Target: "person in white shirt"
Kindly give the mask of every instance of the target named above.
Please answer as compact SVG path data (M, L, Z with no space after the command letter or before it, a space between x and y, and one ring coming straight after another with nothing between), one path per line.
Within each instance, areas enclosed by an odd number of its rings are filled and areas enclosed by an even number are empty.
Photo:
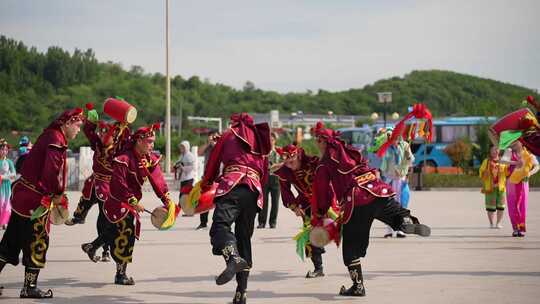
M180 155L178 161L174 164L175 173L175 177L179 176L180 184L180 193L179 198L181 199L183 195L188 195L191 190L192 189L195 175L195 157L190 151L190 143L187 141L182 141L179 145Z

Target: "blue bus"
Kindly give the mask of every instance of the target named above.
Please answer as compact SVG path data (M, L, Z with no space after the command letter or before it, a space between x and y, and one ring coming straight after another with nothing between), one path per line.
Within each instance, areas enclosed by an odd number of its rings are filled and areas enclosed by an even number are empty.
M471 116L467 117L451 117L432 120L434 129L432 143L427 144L420 138L415 139L411 144L411 149L415 157L414 166L422 166L424 165L434 167L447 167L452 166L452 162L444 151L445 147L458 139L464 138L468 138L474 143L477 139L477 127L481 125L489 125L496 121L496 117L486 117ZM368 158L371 165L376 167L380 164L380 160L376 156L366 152L365 150L372 142L373 136L377 129L381 128L382 124L378 123L370 127L366 126L359 128L351 128L339 129L342 133L342 138L347 142L360 149ZM393 124L387 124L389 127Z

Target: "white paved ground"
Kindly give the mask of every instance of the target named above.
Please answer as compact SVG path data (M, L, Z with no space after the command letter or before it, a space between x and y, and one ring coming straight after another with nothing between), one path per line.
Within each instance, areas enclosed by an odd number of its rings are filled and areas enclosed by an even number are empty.
M481 193L475 192L413 192L411 207L418 217L433 228L431 238L409 237L405 239L382 239L383 227L379 222L374 226L368 256L363 262L367 298L342 298L336 296L341 284L349 284L348 276L342 263L341 250L332 245L324 256L326 277L313 280L304 280L304 275L311 266L309 262L302 263L296 255L291 237L297 232L300 222L288 210L280 208L278 229L256 230L253 239L255 264L250 278L248 303L475 303L540 303L540 192L531 193L529 204L528 227L529 231L524 239L512 238L508 216L504 220L504 230L488 230ZM193 231L199 217L180 217L173 231L156 231L150 224L149 218L145 215L141 240L135 245L134 262L128 269L137 282L136 286L125 287L112 284L115 271L113 263L91 263L80 249L80 244L93 238L95 234L95 220L97 212L93 209L86 224L73 227L53 226L47 266L40 276L41 287L53 288L56 297L52 300L21 301L18 296L22 281L23 267L6 266L0 277L0 282L6 287L0 303L229 303L235 287L234 281L224 286L215 286L214 277L223 267L223 260L210 254L208 231ZM158 204L152 193L145 193L144 203L150 208ZM72 210L79 197L79 193L70 193Z

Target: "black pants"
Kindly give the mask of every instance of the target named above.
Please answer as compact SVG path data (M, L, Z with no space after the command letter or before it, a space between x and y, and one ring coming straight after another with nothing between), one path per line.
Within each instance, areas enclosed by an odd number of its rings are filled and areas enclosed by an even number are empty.
M49 237L45 229L48 219L48 213L41 217L33 220L21 216L13 211L9 220L7 228L0 243L0 261L11 264L15 266L19 264L19 255L22 250L23 256L22 262L25 267L34 268L44 268L46 261L46 255L49 245Z
M213 255L222 255L222 249L229 245L235 245L238 249L239 255L247 261L250 267L252 266L252 261L251 238L253 234L254 226L254 220L258 209L257 204L258 193L253 191L247 185L239 185L234 188L227 194L216 199L212 225L210 231L210 235ZM234 222L235 230L233 235L231 227Z
M92 191L92 193L90 199L85 199L82 195L79 201L76 209L73 214L73 217L78 220L85 220L87 216L89 211L92 207L95 204L99 201L96 196L95 192L95 188L93 186Z
M277 222L277 218L279 206L280 193L279 184L278 182L273 180L276 176L271 176L268 182L264 185L263 190L263 196L264 202L263 209L259 212L258 219L258 223L261 225L266 225L268 213L269 200L268 197L270 194L271 198L271 205L269 223L270 225L275 226Z
M116 223L111 223L105 217L106 224L102 228L102 234L93 243L93 247L98 247L106 243L109 247L111 251L111 255L114 261L119 264L131 263L136 236L135 238L135 219L132 214L128 214L124 219Z
M208 222L209 212L208 210L207 212L203 213L200 214L200 223L206 225L207 225Z
M343 236L343 260L345 265L349 266L352 262L357 260L362 257L365 257L369 242L370 229L374 219L377 219L392 227L395 230L399 230L403 222L404 218L410 216L410 211L404 208L393 198L377 198L368 205L360 206L355 206L353 213L348 223L343 226L342 234Z
M81 220L85 220L89 211L93 205L98 204L99 212L98 217L96 224L96 229L98 236L96 240L93 243L97 242L104 238L102 235L108 224L108 221L105 216L103 210L103 206L104 202L98 199L95 191L95 187L92 187L92 193L91 197L88 201L81 196L80 200L74 213L73 217ZM106 251L110 250L108 244L104 242L103 248Z
M99 211L98 220L97 218L96 227L98 235L96 239L91 243L94 244L104 244L102 245L104 251L108 251L110 248L106 238L106 233L107 229L110 229L111 224L107 219L104 213L103 209L103 205L104 203L100 201L98 201ZM97 247L101 247L102 246L97 246Z

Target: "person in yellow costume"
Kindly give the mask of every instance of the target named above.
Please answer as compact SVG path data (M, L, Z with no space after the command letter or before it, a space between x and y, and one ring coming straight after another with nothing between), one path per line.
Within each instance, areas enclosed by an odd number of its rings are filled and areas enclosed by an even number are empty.
M485 207L490 224L490 228L495 229L501 229L502 227L501 223L506 205L506 177L508 169L507 165L499 162L499 149L495 146L491 146L490 148L488 157L482 161L479 171L479 175L483 182L481 191L485 196Z

